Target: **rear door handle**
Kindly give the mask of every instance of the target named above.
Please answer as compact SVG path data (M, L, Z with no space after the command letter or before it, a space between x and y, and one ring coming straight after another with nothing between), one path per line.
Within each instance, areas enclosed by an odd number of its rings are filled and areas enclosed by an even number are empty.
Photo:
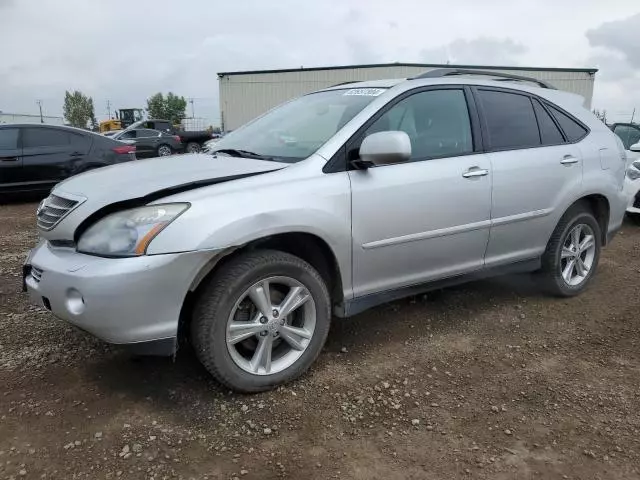
M489 171L486 169L482 169L476 166L472 167L471 167L465 172L461 175L465 178L471 178L484 176L488 175Z
M568 165L578 163L579 161L579 159L571 155L565 155L561 161L560 163L564 165Z
M11 162L18 161L18 158L16 157L2 157L1 156L0 161L7 162Z
M69 156L73 158L75 158L83 156L84 155L80 152L74 152L69 155Z

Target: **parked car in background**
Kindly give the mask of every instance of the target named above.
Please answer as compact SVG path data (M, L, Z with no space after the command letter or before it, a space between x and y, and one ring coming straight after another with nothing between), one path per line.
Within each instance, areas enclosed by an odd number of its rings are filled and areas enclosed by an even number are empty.
M628 202L627 215L631 220L640 225L640 140L639 142L630 146L630 153L636 155L631 161L627 170L624 190L629 200Z
M302 375L317 358L327 337L333 315L347 317L387 301L462 282L508 272L538 272L538 282L549 293L563 298L583 293L596 273L601 250L621 227L627 203L622 192L626 157L619 139L583 105L583 99L530 78L449 68L432 70L411 79L385 80L342 85L311 93L276 108L219 141L211 155L190 155L186 162L161 159L90 172L57 187L50 196L70 203L63 217L43 205L37 219L54 215L55 222L38 228L44 241L28 255L24 276L32 300L62 318L107 341L158 354L174 355L181 335L190 338L200 361L219 382L238 391L255 392L273 388Z
M212 133L207 130L195 131L188 131L176 128L169 120L155 119L150 119L146 120L142 120L131 125L127 130L143 128L158 130L168 134L178 136L185 152L192 153L197 153L201 151L204 143L212 138Z
M0 193L13 193L37 191L48 191L57 183L76 174L104 166L135 160L136 147L85 130L62 126L31 124L2 124L0 128Z
M611 130L619 136L623 143L625 150L631 151L631 146L640 142L640 124L632 123L615 123L610 126ZM635 159L636 156L640 157L640 153L633 152L630 159Z
M143 128L134 128L121 131L112 137L113 138L136 146L136 154L137 158L144 158L166 156L183 152L184 148L179 136L155 130Z

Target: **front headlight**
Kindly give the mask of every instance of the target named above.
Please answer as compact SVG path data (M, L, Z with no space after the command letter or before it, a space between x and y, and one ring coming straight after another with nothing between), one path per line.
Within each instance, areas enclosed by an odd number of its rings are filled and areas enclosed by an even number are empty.
M173 204L152 205L119 212L109 215L100 220L83 233L78 243L78 252L97 255L117 257L127 257L144 255L148 246L154 237L191 205L185 203L171 203Z

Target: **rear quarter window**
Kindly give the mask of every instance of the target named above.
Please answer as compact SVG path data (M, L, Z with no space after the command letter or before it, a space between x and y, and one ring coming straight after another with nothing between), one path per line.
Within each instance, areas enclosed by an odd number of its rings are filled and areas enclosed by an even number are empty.
M586 136L588 132L588 130L578 122L557 108L552 105L548 105L549 108L552 114L559 124L568 140L571 142L575 142L580 140Z

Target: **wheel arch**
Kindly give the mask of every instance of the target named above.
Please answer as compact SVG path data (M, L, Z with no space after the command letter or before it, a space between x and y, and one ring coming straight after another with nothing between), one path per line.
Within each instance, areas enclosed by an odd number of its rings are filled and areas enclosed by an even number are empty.
M606 196L598 193L592 193L584 196L574 202L566 209L564 213L579 205L584 205L587 209L591 211L596 219L601 230L601 242L603 246L607 244L608 238L608 229L610 214L610 203Z
M206 280L216 274L222 266L238 256L246 252L265 249L281 251L298 257L305 261L317 270L325 282L330 293L331 303L334 308L344 302L343 276L335 253L327 241L315 234L301 231L291 231L291 232L271 234L251 240L240 246L229 248L205 264L194 278L185 298L181 311L178 332L178 339L189 338L189 327L192 310L199 293Z

